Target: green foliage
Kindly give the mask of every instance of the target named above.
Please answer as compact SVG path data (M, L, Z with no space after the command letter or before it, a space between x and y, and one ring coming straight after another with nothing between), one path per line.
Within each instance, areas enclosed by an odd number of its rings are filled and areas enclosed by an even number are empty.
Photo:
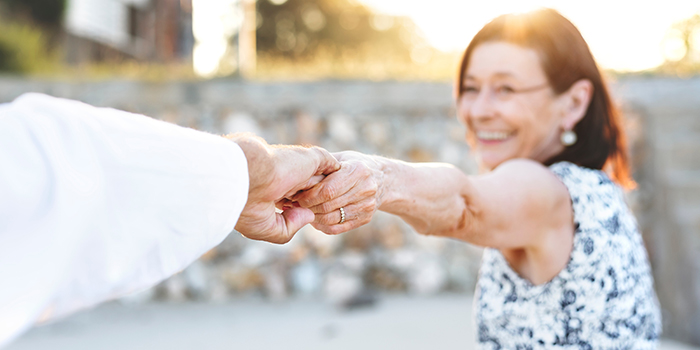
M49 72L55 69L59 62L57 54L47 52L47 44L46 39L41 30L26 24L22 24L3 21L0 24L0 72L4 72L24 74L41 73Z
M376 47L375 54L384 55L397 55L408 57L414 40L418 40L412 23L409 19L386 16L375 16L369 9L350 0L288 0L279 5L267 0L259 0L257 4L259 27L256 34L258 52L289 58L307 58L322 50L340 57L350 51L363 50Z
M57 76L63 79L76 79L82 81L95 81L121 79L154 82L158 83L176 80L181 81L194 81L198 79L194 72L190 63L167 63L169 64L129 61L122 62L106 62L85 64L78 66L72 66L64 67Z
M40 25L57 27L61 24L66 6L66 0L0 0L0 5L5 5L8 10L16 16L25 17Z
M376 14L355 0L257 0L258 25L256 39L258 63L257 78L267 79L276 77L293 79L342 78L358 78L381 79L402 77L410 79L430 77L442 79L453 74L453 65L444 63L454 61L452 53L448 55L438 52L429 45L413 22L408 18Z

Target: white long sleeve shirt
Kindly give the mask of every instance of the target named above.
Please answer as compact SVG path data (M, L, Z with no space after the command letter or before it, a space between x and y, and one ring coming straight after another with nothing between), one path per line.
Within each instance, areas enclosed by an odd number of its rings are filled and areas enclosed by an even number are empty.
M38 321L54 319L107 300L147 288L184 268L208 250L220 243L232 230L246 202L248 190L247 162L242 151L235 143L224 138L118 110L93 107L83 103L36 94L25 94L9 104L0 105L0 348Z

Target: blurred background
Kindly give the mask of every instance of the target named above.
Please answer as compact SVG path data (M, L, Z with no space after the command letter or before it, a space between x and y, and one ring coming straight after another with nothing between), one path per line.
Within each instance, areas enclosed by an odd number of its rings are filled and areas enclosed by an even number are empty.
M460 54L477 31L496 15L544 6L556 9L578 26L612 85L616 100L625 112L638 189L628 194L649 252L664 317L664 349L700 348L700 194L700 2L669 0L659 3L617 0L574 2L535 0L501 1L311 0L0 0L0 104L31 90L140 113L177 124L219 134L250 130L274 143L315 144L333 151L350 149L413 161L451 162L469 174L477 171L464 139L464 128L455 120L452 85ZM475 337L470 313L481 250L466 243L419 235L396 217L379 213L369 225L339 236L327 236L307 225L288 245L280 246L246 240L236 233L181 273L144 292L29 332L8 349L190 349L197 346L209 349L288 349L471 348Z

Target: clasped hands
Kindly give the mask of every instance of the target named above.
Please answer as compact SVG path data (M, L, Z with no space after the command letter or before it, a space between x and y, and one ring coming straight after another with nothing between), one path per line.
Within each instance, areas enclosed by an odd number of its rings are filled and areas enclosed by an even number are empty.
M368 223L381 204L384 185L384 176L380 165L373 157L355 152L343 152L332 154L318 147L284 146L269 145L261 138L248 134L234 134L227 137L239 145L245 154L248 162L248 170L250 178L248 200L237 222L235 229L247 238L281 244L290 241L296 232L307 224L312 224L315 228L328 234L337 234L348 231ZM344 220L342 220L340 207L344 212Z

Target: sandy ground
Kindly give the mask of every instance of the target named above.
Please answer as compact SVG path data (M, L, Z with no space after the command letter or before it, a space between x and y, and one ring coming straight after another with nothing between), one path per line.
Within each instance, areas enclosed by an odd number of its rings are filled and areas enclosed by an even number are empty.
M234 301L223 304L207 304L201 303L125 305L117 303L106 304L88 312L84 312L59 322L35 328L5 349L10 350L31 350L48 349L57 350L166 349L170 350L189 349L283 349L287 350L302 349L403 349L473 349L474 335L471 318L471 298L463 295L444 295L430 298L383 297L373 306L344 311L322 302L307 300L296 300L274 303L251 299ZM660 350L687 350L698 349L669 341L663 341Z

